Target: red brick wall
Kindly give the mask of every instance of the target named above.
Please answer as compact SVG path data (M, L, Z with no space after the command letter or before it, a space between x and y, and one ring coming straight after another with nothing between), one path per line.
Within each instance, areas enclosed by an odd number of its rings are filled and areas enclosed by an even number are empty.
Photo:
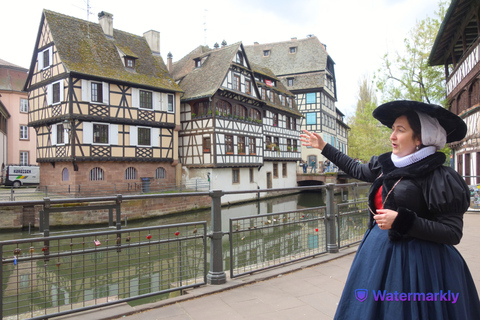
M40 163L40 185L50 187L66 186L70 185L73 191L79 185L87 187L88 186L93 188L97 186L108 185L112 188L114 184L117 185L118 193L125 191L127 183L134 184L142 184L141 178L145 177L154 178L156 169L160 167L164 168L166 173L166 178L158 180L160 183L168 185L175 184L176 179L175 172L175 167L168 163L131 162L117 162L109 161L93 162L86 162L78 163L78 171L74 171L73 162L56 162L55 167L50 163ZM104 181L90 181L90 171L96 167L102 168L104 175ZM130 167L137 168L137 180L125 180L125 170ZM62 181L62 173L65 168L68 169L69 177L68 181ZM123 188L121 185L125 185Z

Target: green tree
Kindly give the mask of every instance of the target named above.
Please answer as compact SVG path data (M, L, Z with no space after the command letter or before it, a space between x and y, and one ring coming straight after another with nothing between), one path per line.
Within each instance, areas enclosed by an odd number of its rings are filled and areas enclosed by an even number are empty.
M377 99L370 80L365 76L360 82L358 100L355 115L346 122L350 125L348 155L353 158L358 158L367 161L374 155L378 155L391 150L391 145L389 141L390 130L382 125L372 115L373 110L377 107Z
M405 99L445 105L446 100L445 93L445 77L443 68L440 66L433 67L429 65L428 59L441 23L444 19L447 7L445 1L440 1L438 5L438 11L435 12L436 18L427 18L418 22L410 31L407 38L403 40L405 45L403 54L396 52L393 56L388 53L384 55L382 65L378 71L377 80L377 87L382 96L382 101L389 101L401 99Z
M382 66L378 71L377 82L377 88L382 96L382 101L386 102L394 100L403 99L439 104L445 107L447 102L445 92L446 87L444 69L440 66L430 66L428 59L441 24L448 8L446 1L441 0L438 5L438 9L435 13L435 18L428 17L416 24L409 33L409 38L404 39L405 49L403 55L396 53L393 58L388 53L384 55ZM447 146L441 150L447 157L447 163L449 163L451 150Z

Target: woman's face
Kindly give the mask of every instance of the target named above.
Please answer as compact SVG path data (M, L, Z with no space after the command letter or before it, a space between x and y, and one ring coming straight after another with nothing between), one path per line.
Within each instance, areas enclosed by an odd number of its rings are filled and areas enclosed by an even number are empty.
M414 139L413 137L414 133L408 121L406 116L399 116L395 121L392 127L392 133L390 137L392 144L392 153L399 157L403 157L415 152L416 150L416 146L421 144L421 142L418 138Z

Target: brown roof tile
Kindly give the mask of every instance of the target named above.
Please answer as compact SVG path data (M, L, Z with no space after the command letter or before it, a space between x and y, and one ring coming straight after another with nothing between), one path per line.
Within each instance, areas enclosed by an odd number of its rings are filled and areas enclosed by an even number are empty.
M113 39L108 39L99 24L94 23L46 10L44 10L45 17L51 32L61 60L69 72L76 73L151 87L175 91L182 91L169 75L163 59L153 55L144 37L113 29ZM136 57L135 71L131 71L124 67L117 48L129 56Z

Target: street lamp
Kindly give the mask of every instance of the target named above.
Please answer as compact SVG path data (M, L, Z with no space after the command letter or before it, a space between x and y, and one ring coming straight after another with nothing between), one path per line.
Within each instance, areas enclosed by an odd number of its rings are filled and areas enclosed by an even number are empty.
M71 122L68 120L64 120L63 123L64 129L66 129L69 133L71 129Z

